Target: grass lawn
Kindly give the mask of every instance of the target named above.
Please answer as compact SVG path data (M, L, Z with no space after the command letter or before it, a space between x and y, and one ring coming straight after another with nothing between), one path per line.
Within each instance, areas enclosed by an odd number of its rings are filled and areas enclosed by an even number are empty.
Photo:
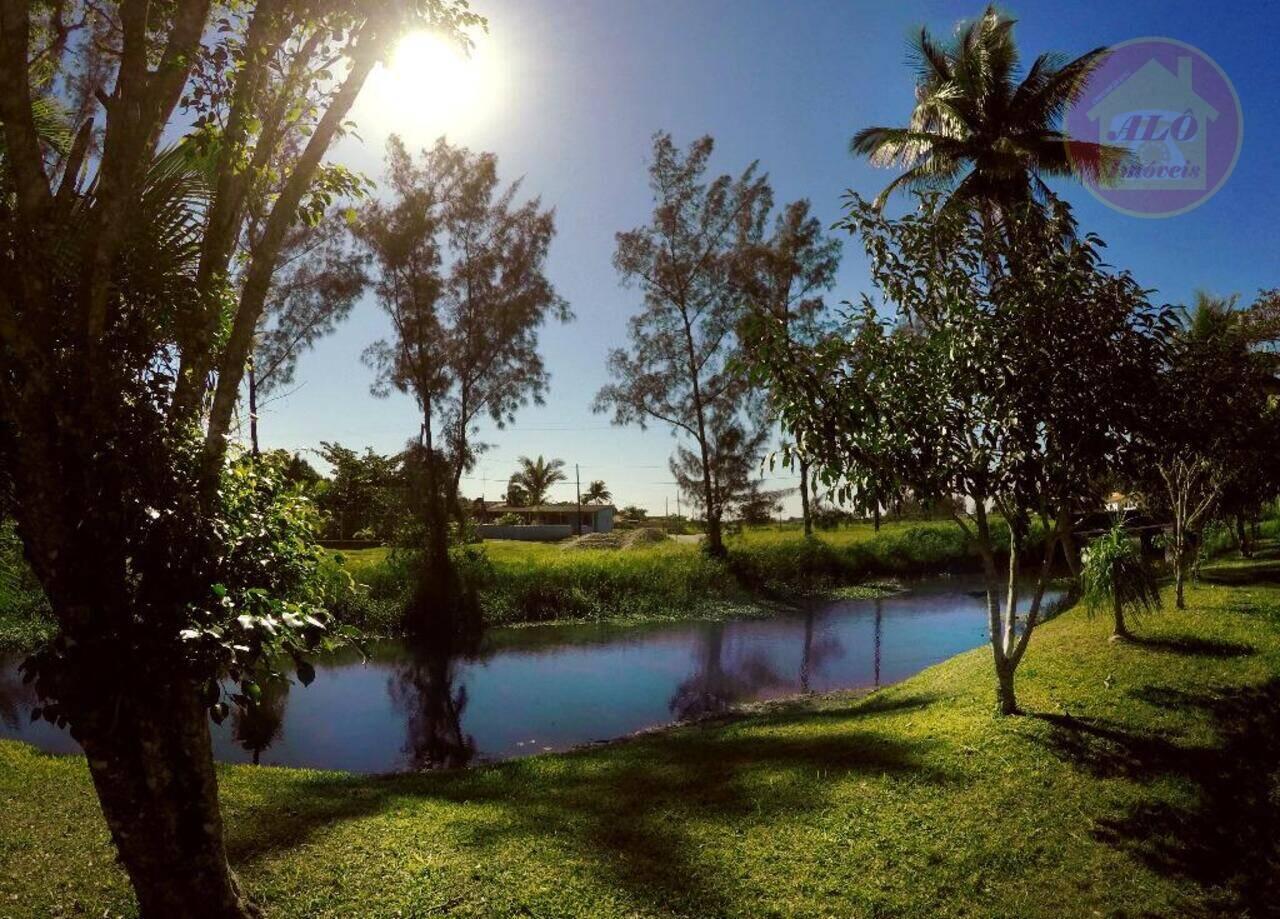
M1186 612L1167 611L1141 619L1135 644L1109 644L1107 619L1072 609L1039 630L1019 673L1021 701L1031 717L993 719L990 651L979 648L862 699L836 695L779 705L715 725L682 728L568 755L550 755L466 772L371 779L285 769L229 767L221 771L231 858L253 893L274 917L709 916L1000 917L1274 915L1280 892L1280 564L1267 561L1210 568ZM0 743L0 916L130 915L130 896L112 855L82 760L45 757L20 744Z

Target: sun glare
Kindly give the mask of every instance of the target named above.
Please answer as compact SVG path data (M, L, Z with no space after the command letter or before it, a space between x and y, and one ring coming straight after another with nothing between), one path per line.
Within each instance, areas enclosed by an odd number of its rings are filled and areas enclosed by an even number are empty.
M494 70L482 45L475 48L469 53L438 34L423 31L409 34L402 39L393 53L389 66L380 69L373 77L371 100L375 100L384 124L393 125L398 132L409 135L439 133L456 129L474 121L492 101L495 88Z

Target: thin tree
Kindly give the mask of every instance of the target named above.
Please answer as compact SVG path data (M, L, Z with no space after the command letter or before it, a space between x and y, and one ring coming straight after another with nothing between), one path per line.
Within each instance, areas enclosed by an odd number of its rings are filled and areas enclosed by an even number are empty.
M821 221L811 213L811 205L806 199L790 203L777 217L772 235L750 254L743 267L743 282L749 294L750 309L754 312L763 312L776 321L776 327L791 342L800 347L813 347L825 332L823 319L826 308L822 293L833 286L839 265L841 245L839 241L825 237ZM802 443L792 453L800 479L799 487L804 533L806 537L813 535L813 516L810 497L811 479L810 461ZM749 346L745 349L749 359L751 350Z
M542 400L550 378L538 349L540 327L549 320L569 321L571 312L545 275L545 263L554 231L554 216L536 199L518 205L519 182L500 189L496 157L453 146L441 138L415 161L401 140L393 136L388 143L388 180L392 200L367 203L356 226L356 237L372 259L377 299L392 321L393 338L373 343L365 352L366 361L378 372L373 392L386 396L392 389L412 395L419 407L423 508L427 542L427 576L449 596L448 522L464 515L458 493L462 474L473 467L478 450L473 438L478 421L485 416L500 427L512 420L519 407Z
M371 71L407 28L436 28L456 41L480 19L452 0L296 4L273 0L216 6L209 1L36 4L15 0L0 5L0 121L5 144L0 199L0 454L15 483L13 509L27 556L49 599L62 639L27 661L46 718L72 729L83 748L107 825L145 917L246 917L253 911L227 863L207 719L226 716L221 679L241 679L235 702L259 692L254 676L285 650L304 653L325 623L287 603L283 573L305 567L304 536L293 507L267 511L274 473L266 466L226 463L229 427L282 247L298 218L344 181L322 163ZM232 260L244 230L250 197L270 187L259 230L245 254L238 285ZM72 141L61 154L39 127L54 105L63 109ZM280 183L264 175L268 163L279 167ZM243 515L256 516L255 530L243 529Z
M510 485L523 497L523 504L533 507L545 504L549 501L550 489L556 484L567 481L564 461L560 459L545 460L540 454L535 460L523 455L518 459L520 469L510 478Z
M733 420L759 414L760 402L733 359L738 352L737 329L744 311L745 293L736 275L748 253L761 242L773 194L754 163L735 179L727 175L705 181L714 141L703 136L682 152L665 132L655 135L649 173L655 206L650 224L617 235L614 265L625 284L640 288L644 306L629 322L630 349L611 350L607 364L614 382L600 389L593 406L596 412L611 412L615 425L661 423L692 440L698 470L697 489L707 522L707 550L716 555L724 554L721 522L724 510L715 476L714 427L726 428Z

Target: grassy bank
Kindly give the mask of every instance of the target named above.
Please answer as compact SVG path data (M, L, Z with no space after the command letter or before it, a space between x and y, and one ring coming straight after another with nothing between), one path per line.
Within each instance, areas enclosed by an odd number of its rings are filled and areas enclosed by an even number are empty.
M979 648L861 700L838 694L780 706L717 725L680 729L570 755L550 755L462 773L367 779L307 771L229 767L221 771L231 856L247 885L275 917L404 916L845 916L868 917L1258 916L1275 913L1280 851L1280 562L1221 565L1190 596L1191 610L1147 616L1133 645L1107 643L1108 622L1074 609L1042 627L1019 674L1022 702L1033 716L994 720L989 653ZM44 757L19 744L0 744L0 914L20 919L63 914L132 915L131 899L111 852L82 760Z
M960 527L949 521L894 521L877 531L869 524L857 524L805 540L798 526L749 528L727 540L728 558L721 562L707 557L695 543L670 541L624 549L567 550L556 544L492 540L482 544L483 561L468 566L478 587L484 618L490 625L565 620L652 620L740 615L766 601L888 578L975 569L979 560ZM377 605L405 594L412 570L391 560L385 548L341 553L344 565L368 590L373 612L357 607L353 619L363 625L375 624L388 610Z

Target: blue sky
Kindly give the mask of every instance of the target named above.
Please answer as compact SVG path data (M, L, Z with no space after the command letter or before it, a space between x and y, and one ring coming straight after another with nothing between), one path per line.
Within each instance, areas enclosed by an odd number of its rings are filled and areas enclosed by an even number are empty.
M578 317L573 324L545 329L541 341L553 377L546 406L526 408L509 429L481 434L494 447L463 486L468 496L499 494L519 455L545 454L580 464L583 481L604 478L620 504L640 504L659 514L677 499L666 464L674 441L665 429L615 428L589 408L594 393L605 381L605 352L625 343L625 322L638 305L637 293L620 288L611 265L615 232L644 223L652 209L644 171L652 133L665 128L682 144L707 132L716 138L715 170L736 173L755 158L770 175L778 203L808 197L823 220L836 221L844 189L874 194L893 176L848 155L848 138L864 125L904 123L912 103L912 73L906 62L906 37L923 23L939 35L981 10L979 2L729 2L725 0L472 0L491 25L477 58L495 78L472 114L443 116L411 95L363 98L357 111L361 140L344 140L335 157L377 178L386 135L395 130L420 147L442 133L457 143L497 153L504 178L524 177L524 192L556 208L558 229L548 273ZM1280 8L1263 3L1111 2L1005 4L1019 21L1015 35L1027 61L1046 49L1078 54L1093 47L1153 34L1194 44L1215 59L1235 85L1244 113L1244 143L1233 175L1215 197L1188 215L1147 221L1113 212L1079 188L1056 186L1076 207L1081 226L1107 239L1112 263L1129 268L1159 301L1184 302L1198 288L1250 297L1259 287L1280 286L1276 116L1280 113L1271 43L1280 25ZM416 411L407 396L376 399L368 392L373 373L360 363L360 352L388 329L377 304L368 298L337 333L301 359L294 392L264 407L263 445L304 451L324 440L394 452L417 430ZM849 240L833 302L855 298L868 287L866 266L856 242ZM422 86L422 99L450 88ZM774 487L794 485L778 471Z

